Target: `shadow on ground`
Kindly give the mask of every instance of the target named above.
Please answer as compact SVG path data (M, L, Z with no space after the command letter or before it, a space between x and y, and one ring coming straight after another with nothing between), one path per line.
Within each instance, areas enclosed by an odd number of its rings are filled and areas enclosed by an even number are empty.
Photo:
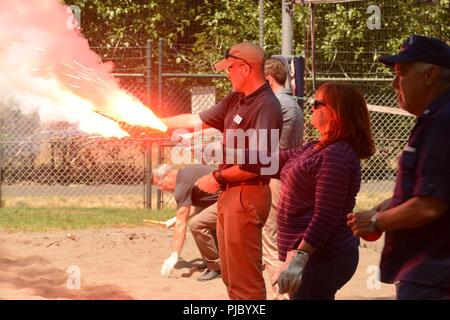
M80 289L69 289L68 282L71 275L60 269L51 266L51 262L40 256L36 255L25 257L12 257L3 250L0 249L0 288L10 288L14 290L20 290L27 289L32 291L34 295L49 299L74 299L78 300L97 299L106 299L110 300L115 299L133 299L132 297L115 285L107 285L81 286Z
M188 278L192 277L193 274L197 272L201 272L206 268L206 264L202 259L198 258L188 261L182 259L178 261L174 268L180 270L185 271L187 272L183 272L180 276L184 278ZM189 269L187 270L181 270L183 269Z

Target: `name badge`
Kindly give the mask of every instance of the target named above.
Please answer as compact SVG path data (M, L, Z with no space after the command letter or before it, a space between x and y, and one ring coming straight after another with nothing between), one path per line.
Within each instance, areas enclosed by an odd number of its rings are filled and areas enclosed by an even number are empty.
M233 120L235 123L239 125L242 121L243 119L240 115L236 114Z
M416 152L416 148L412 147L408 145L404 148L404 151L413 153Z

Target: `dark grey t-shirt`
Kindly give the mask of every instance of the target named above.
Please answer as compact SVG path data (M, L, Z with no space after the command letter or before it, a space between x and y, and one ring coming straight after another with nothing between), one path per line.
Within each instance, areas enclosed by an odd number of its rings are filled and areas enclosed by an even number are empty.
M272 153L271 142L271 130L278 130L277 146L283 123L282 113L280 103L274 94L267 81L266 83L250 95L246 96L242 93L232 92L214 106L200 113L201 120L206 124L223 132L223 136L224 152L226 148L235 149L238 145L235 138L233 146L227 145L226 129L236 132L237 129L242 129L245 133L250 129L256 129L259 135L258 140L263 134L267 142L266 146L268 154ZM225 162L219 166L222 169L233 166L234 163ZM249 149L249 139L245 139L245 149ZM258 129L266 129L266 131L262 131ZM255 171L259 171L259 165L257 169ZM257 148L261 148L260 144Z
M210 194L200 190L199 188L195 186L195 181L217 169L211 166L199 164L180 169L177 174L174 195L177 205L177 209L183 206L187 206L192 205L196 207L203 208L208 207L216 202L218 198L218 194Z

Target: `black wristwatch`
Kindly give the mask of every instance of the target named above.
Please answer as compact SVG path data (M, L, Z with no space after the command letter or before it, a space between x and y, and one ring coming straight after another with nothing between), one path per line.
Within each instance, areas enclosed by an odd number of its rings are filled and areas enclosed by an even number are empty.
M372 216L370 219L370 226L373 231L374 232L378 232L376 233L380 232L380 231L377 220L379 211L373 215Z
M216 170L212 172L212 175L217 182L220 186L221 188L226 187L226 186L228 182L223 178L221 170Z

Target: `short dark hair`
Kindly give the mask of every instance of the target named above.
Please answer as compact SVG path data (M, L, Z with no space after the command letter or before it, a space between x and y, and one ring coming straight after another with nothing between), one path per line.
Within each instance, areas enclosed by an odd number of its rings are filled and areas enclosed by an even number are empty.
M264 67L264 75L267 76L272 76L278 84L283 85L285 84L287 77L287 73L286 68L282 61L279 59L273 58L266 60Z

